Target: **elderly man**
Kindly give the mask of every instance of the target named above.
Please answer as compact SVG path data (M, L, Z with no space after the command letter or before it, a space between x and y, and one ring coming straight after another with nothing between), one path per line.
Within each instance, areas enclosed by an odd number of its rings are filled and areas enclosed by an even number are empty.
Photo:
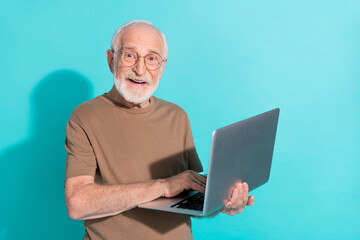
M141 209L135 206L160 197L172 197L188 189L205 192L206 177L196 172L202 172L202 166L195 149L189 121L185 112L179 106L152 96L158 85L167 61L167 44L164 34L148 21L131 21L122 26L115 32L111 44L111 49L106 52L110 70L114 77L114 86L110 91L78 106L73 112L67 126L67 134L65 146L67 152L65 180L65 198L69 216L73 219L84 219L85 231L84 239L192 239L190 218L186 215ZM234 189L231 198L220 211L232 215L242 212L246 204L253 205L254 197L248 197L248 187L246 183L239 183Z

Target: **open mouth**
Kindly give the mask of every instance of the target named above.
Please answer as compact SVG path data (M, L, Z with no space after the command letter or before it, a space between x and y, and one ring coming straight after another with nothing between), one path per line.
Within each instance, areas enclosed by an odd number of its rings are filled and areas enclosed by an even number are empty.
M129 81L135 84L142 85L146 84L148 82L144 81L133 79L128 78Z

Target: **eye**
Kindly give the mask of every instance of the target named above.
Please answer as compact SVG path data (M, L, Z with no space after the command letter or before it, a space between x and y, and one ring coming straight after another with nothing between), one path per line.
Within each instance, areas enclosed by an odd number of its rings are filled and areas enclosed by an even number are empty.
M132 53L125 53L124 56L126 58L135 58L135 55Z
M123 51L121 55L122 59L126 60L127 61L131 61L136 60L137 56L134 52L126 50L124 51Z
M152 63L158 63L159 57L155 55L151 54L152 55L147 55L146 60L147 62Z

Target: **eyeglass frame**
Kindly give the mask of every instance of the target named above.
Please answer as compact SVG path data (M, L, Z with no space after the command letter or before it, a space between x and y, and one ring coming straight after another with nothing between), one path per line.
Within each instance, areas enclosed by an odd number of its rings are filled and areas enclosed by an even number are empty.
M148 55L151 55L149 54L148 54L144 56L139 56L135 51L134 53L136 54L137 58L134 64L130 66L123 65L127 67L132 67L136 65L138 62L140 58L144 58L144 62L145 66L148 70L153 71L157 70L164 64L162 63L166 60L163 57L156 53L152 53L150 54L155 54L159 56L161 59L161 60L157 68L155 69L150 69L147 67L146 60L145 60ZM120 62L123 64L121 60L121 54L117 53L116 51L111 48L110 50L114 53L120 57Z

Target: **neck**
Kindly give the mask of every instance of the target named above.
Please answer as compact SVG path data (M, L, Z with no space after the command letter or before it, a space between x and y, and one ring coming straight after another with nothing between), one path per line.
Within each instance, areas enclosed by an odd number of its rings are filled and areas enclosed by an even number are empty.
M150 105L150 101L149 99L139 104L135 104L131 102L128 102L122 95L118 94L120 93L116 90L115 85L114 85L112 89L106 94L115 101L125 105L126 106L130 108L145 108L149 106Z

